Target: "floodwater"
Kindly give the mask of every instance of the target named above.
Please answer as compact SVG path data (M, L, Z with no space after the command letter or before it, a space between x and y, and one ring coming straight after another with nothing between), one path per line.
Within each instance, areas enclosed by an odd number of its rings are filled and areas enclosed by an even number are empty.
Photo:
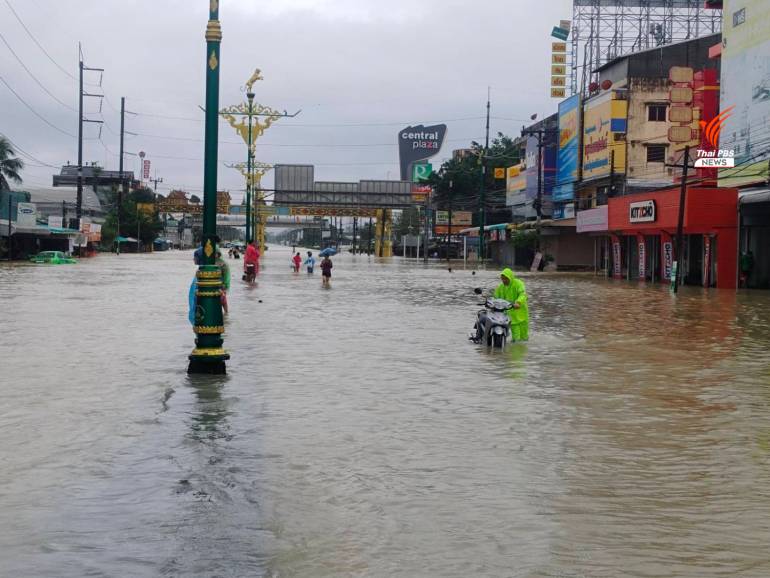
M0 265L0 577L116 577L366 577L770 577L770 294L685 290L675 299L664 289L577 275L525 274L532 313L531 341L498 352L467 342L477 307L473 286L493 287L496 271L471 271L396 259L387 261L344 255L336 258L331 289L322 289L320 277L290 272L288 248L271 248L255 289L241 284L235 261L225 344L232 356L226 377L187 377L185 365L194 340L187 318L187 290L194 271L191 253L102 256L71 266Z

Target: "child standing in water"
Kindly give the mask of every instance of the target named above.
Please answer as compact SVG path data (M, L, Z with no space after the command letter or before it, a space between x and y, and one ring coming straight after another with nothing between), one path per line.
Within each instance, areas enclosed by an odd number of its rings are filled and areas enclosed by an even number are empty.
M292 259L294 272L299 272L300 266L302 262L302 260L299 252L297 252L293 258L294 259Z
M321 262L320 266L322 270L322 282L323 286L329 286L330 284L331 271L333 267L333 263L327 254Z
M309 274L313 274L316 261L316 259L312 256L312 252L308 251L307 254L307 258L304 262L304 263L307 267L307 273Z

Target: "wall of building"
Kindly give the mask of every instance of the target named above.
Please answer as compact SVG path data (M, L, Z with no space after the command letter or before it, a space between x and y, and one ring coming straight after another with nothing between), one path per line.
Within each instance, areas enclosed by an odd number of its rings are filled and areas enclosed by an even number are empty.
M672 185L672 172L665 165L672 153L668 140L668 130L670 126L667 112L664 121L649 121L649 106L653 104L667 105L669 88L667 79L654 78L650 79L634 78L629 81L627 149L627 189L632 191L636 188L658 188ZM666 155L663 162L648 162L647 153L650 145L666 145Z

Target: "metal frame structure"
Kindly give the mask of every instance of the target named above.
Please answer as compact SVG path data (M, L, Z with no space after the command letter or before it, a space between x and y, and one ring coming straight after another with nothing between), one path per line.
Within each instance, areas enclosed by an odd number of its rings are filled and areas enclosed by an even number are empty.
M589 84L599 77L594 71L607 62L627 54L663 45L692 39L721 31L722 13L720 9L706 8L704 0L573 0L573 15L571 33L571 94L587 93Z
M339 191L330 191L315 190L311 191L279 190L275 191L274 200L274 206L296 206L337 207L387 209L402 209L416 206L420 204L412 195L409 183L404 183L404 185L393 190L381 192L361 190ZM362 185L366 182L362 180Z

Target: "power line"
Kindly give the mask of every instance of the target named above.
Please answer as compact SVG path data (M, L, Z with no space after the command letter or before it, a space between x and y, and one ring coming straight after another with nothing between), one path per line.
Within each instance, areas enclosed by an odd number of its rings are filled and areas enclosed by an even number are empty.
M47 167L54 168L59 168L55 165L49 164L44 162L39 159L28 153L14 142L11 138L4 134L0 132L0 136L1 136L10 142L14 149L23 155L36 162Z
M9 0L4 1L14 15L22 27L33 41L55 66L61 70L65 74L73 80L77 82L77 78L56 62L35 37L24 23L11 4Z
M13 49L2 34L0 32L0 39L6 46L22 67L37 84L47 94L58 103L64 107L76 113L75 108L63 102L46 88L43 84L31 71Z
M35 115L48 125L56 130L61 133L71 137L75 138L75 135L64 130L55 125L49 121L41 115L34 109L12 88L2 76L0 76L0 80L17 99Z

